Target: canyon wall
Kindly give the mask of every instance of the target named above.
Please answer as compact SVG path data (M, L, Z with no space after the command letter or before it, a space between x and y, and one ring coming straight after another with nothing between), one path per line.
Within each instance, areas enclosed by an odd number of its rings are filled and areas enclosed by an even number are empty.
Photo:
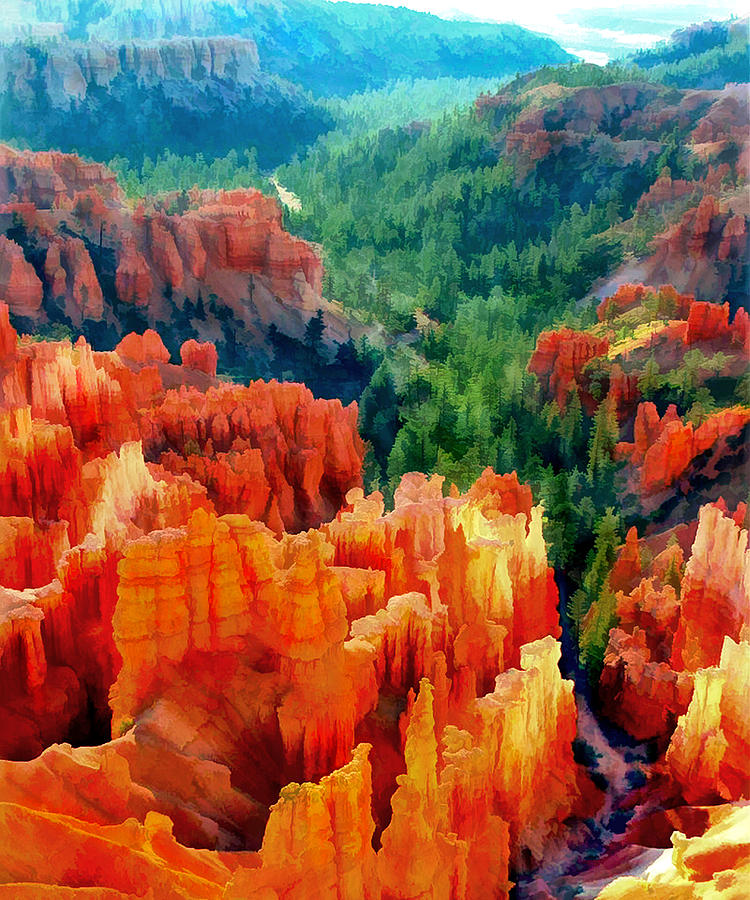
M252 348L255 370L261 370L273 353L272 331L302 341L308 323L320 309L323 319L322 347L327 354L352 333L341 308L321 298L323 267L315 248L284 231L279 204L255 190L199 191L171 195L131 208L113 176L103 165L82 162L78 157L54 152L31 153L0 146L0 223L7 234L0 236L0 291L22 331L59 321L104 346L111 346L129 330L160 329L168 338L172 360L178 360L179 345L187 340L218 345L226 365L237 366L240 348Z

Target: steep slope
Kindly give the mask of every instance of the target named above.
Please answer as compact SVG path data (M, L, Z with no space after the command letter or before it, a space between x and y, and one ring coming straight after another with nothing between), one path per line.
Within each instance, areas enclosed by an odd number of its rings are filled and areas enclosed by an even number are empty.
M599 441L600 464L608 460L623 463L617 500L624 515L672 525L693 519L699 505L722 495L730 505L745 499L746 447L750 413L744 388L750 342L750 320L745 309L739 309L730 323L730 306L698 301L665 285L658 292L641 285L625 285L598 306L599 324L585 331L565 329L541 333L528 368L538 376L544 396L556 404L563 419L573 403L595 422L592 440Z
M222 370L241 367L243 376L287 370L323 372L338 348L352 335L341 308L321 298L323 267L315 248L285 232L278 203L255 190L185 192L142 203L135 208L125 199L112 173L104 167L65 154L18 152L4 146L0 150L0 224L6 235L0 238L0 285L16 324L27 332L57 324L87 337L99 349L111 349L126 332L169 322L164 332L173 361L179 359L179 346L189 339L215 342ZM336 380L339 396L351 394L351 379L362 375L355 364L348 373L331 366L330 380ZM311 321L317 326L315 343L303 344ZM319 383L324 391L329 383L324 376Z
M644 79L638 69L577 66L543 70L516 80L496 94L479 96L473 112L385 132L334 151L324 146L299 163L282 168L279 177L301 200L302 210L288 216L295 229L323 245L335 295L366 316L378 315L393 323L420 309L442 322L454 318L461 293L485 296L494 288L528 296L540 313L585 298L593 288L602 297L628 279L658 286L668 280L704 299L741 301L746 292L747 204L742 185L747 175L747 91L743 85L728 85L720 91L677 90ZM702 198L714 197L714 211L696 210ZM612 279L613 270L625 260L625 270ZM691 260L681 271L679 261L686 252Z

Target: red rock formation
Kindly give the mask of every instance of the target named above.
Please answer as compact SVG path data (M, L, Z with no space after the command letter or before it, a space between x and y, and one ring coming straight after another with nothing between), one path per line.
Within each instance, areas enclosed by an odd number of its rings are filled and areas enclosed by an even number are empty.
M164 345L159 334L151 329L147 329L142 336L131 332L116 346L115 351L123 360L141 364L164 362L169 362L169 352Z
M0 402L11 410L29 407L29 417L69 428L77 447L87 455L95 455L119 447L122 442L138 438L137 423L128 397L124 397L119 379L112 378L102 365L110 356L99 357L82 339L72 346L68 343L55 344L25 340L16 347L13 355L3 360L4 365L0 372Z
M61 521L52 523L45 527L36 524L31 517L0 517L0 586L22 590L27 587L40 587L52 580L55 576L57 562L65 551L69 549L67 523Z
M579 382L585 366L590 360L605 355L610 346L607 337L600 338L585 332L577 332L564 327L558 331L544 332L538 338L536 347L528 365L529 371L539 376L546 395L556 400L561 410L566 407L569 391L574 388L579 389Z
M750 409L740 406L722 410L711 415L696 428L691 422L684 423L677 414L675 405L670 405L661 419L653 403L647 402L639 404L635 422L633 443L619 443L616 449L619 457L627 460L635 470L639 495L644 499L658 495L670 487L687 472L695 460L710 451L710 457L703 467L710 472L716 461L732 454L726 443L738 438L750 421Z
M83 242L75 238L65 237L56 237L51 240L45 259L44 270L45 281L53 298L63 298L65 313L75 325L80 326L84 319L101 320L104 312L104 299L91 258Z
M283 230L280 208L274 199L266 197L254 190L214 191L204 191L197 194L198 209L187 213L186 218L195 228L201 243L216 266L258 274L269 273L273 289L287 297L294 290L292 282L296 272L301 272L315 294L320 295L322 284L322 263L306 242L292 238Z
M685 715L681 716L666 753L666 761L672 776L680 786L683 796L688 803L715 802L718 797L724 800L747 799L750 782L750 722L747 715L747 699L750 694L750 643L744 641L737 644L727 635L724 639L718 666L699 670L695 673L693 695Z
M182 364L184 367L204 372L211 376L216 376L218 357L215 346L210 342L200 343L191 339L182 344L180 352Z
M279 799L272 808L259 855L261 862L260 869L244 869L236 874L227 889L226 900L238 900L245 897L287 897L292 898L357 897L368 900L381 896L377 885L375 853L370 842L374 827L370 810L371 769L368 757L370 747L365 744L355 747L350 762L322 779L319 784L289 784L282 789Z
M741 277L742 262L748 255L748 237L747 216L735 214L729 204L709 194L703 196L698 205L685 213L679 223L668 228L654 240L654 253L645 261L643 280L649 283L672 283L679 289L706 300L724 296L728 286L734 277Z
M321 298L323 266L314 248L284 231L279 203L255 190L215 191L191 190L187 196L188 208L181 214L171 214L177 194L140 203L134 211L126 202L111 172L99 165L83 163L77 156L54 153L21 153L0 146L0 209L22 218L30 244L45 254L42 274L47 292L24 255L24 249L11 241L0 242L0 289L16 314L44 323L48 306L54 321L61 308L76 327L86 329L91 321L107 320L122 335L126 328L118 304L131 304L153 328L196 310L189 327L202 341L214 340L229 316L238 347L252 347L262 367L273 355L263 338L272 324L284 334L302 340L307 320L320 308L324 313L324 343L332 349L362 328L346 320L340 307ZM106 274L113 254L116 262L113 298ZM100 248L97 254L88 253L92 245ZM209 68L220 63L212 58Z
M17 151L5 145L0 145L0 201L5 202L10 200L32 204L40 209L72 208L72 201L76 194L94 187L108 200L122 200L122 195L113 173L101 164L84 162L74 155L50 152Z
M32 318L38 315L41 307L43 292L43 287L32 265L26 261L22 247L0 234L0 294L14 314Z
M222 900L224 889L239 861L229 858L225 861L182 846L172 837L172 822L165 816L150 811L143 825L132 819L111 826L95 826L66 815L44 813L4 802L0 808L0 841L4 849L3 877L17 898L66 897L66 893L54 888L48 892L43 886L71 884L77 890L96 884L100 889L89 895L106 900L148 895L174 898L181 900ZM23 832L28 836L28 847L23 848L16 836Z
M639 740L648 740L669 735L674 727L678 716L687 708L692 688L692 678L674 670L661 658L660 647L653 649L649 646L649 634L640 627L631 625L631 632L618 627L610 632L599 688L604 714ZM667 595L666 609L674 608L674 593ZM649 599L657 608L662 599L660 595L654 594Z
M690 559L687 564L682 584L680 623L675 636L672 658L674 666L694 671L699 668L718 664L725 635L738 640L743 627L750 624L750 555L747 550L748 532L739 526L717 506L706 506L701 509L697 534Z
M138 439L141 424L153 425L147 411L165 400L164 381L209 375L168 365L168 355L156 332L128 336L114 353L94 354L82 340L72 347L69 343L17 342L5 306L0 307L0 336L7 351L0 363L0 399L7 408L0 416L0 518L0 583L4 586L2 617L3 694L0 706L8 724L0 737L0 754L26 759L67 734L81 740L109 721L108 690L121 664L113 639L111 622L117 595L117 564L126 545L139 535L185 523L196 508L213 509L202 486L191 479L145 463ZM273 467L283 457L277 444L283 434L290 519L296 521L311 512L307 499L324 484L325 500L319 499L318 513L359 480L362 449L357 434L345 436L356 420L356 409L315 400L298 386L276 386L266 391L266 418L259 421ZM332 452L315 457L315 441L338 440ZM261 449L254 450L262 479L265 465ZM317 483L298 457L311 462ZM256 516L266 513L267 492ZM316 404L315 413L305 409L306 403ZM262 394L260 385L247 401ZM284 408L286 397L297 401ZM211 348L199 348L209 358Z
M4 303L0 303L0 360L6 361L14 358L16 353L17 335L10 323L8 305Z
M12 585L23 588L38 581L45 564L52 570L50 583L33 589L4 592L3 614L7 631L0 643L5 681L2 704L13 725L4 731L0 743L4 757L27 758L67 734L85 733L88 704L93 705L100 720L108 720L107 692L119 662L112 638L111 619L116 599L116 566L122 544L134 533L172 525L184 520L196 506L206 505L204 494L193 483L157 479L145 466L138 444L124 444L119 453L91 461L78 471L78 483L71 485L58 475L55 511L36 513L41 518L59 518L48 530L49 547L40 546L39 563L20 556L15 565L34 571L25 584ZM68 534L82 542L67 552Z
M311 393L302 385L254 382L247 386L224 384L203 394L197 391L169 392L161 406L154 409L141 421L145 453L175 471L186 471L205 483L221 510L263 510L263 519L275 529L299 530L331 517L342 505L346 491L361 480L363 445L356 432L356 406L343 407L339 401L314 400ZM260 473L258 450L263 458L264 478L246 483L241 496L248 505L235 505L238 478ZM171 452L172 448L185 455L184 461Z
M172 233L160 222L152 219L148 224L148 244L156 271L163 282L171 288L180 289L183 285L183 263Z
M644 301L652 303L654 307L654 315L683 319L687 317L694 302L694 297L689 294L681 294L671 285L662 285L656 292L642 284L624 284L619 286L612 296L604 298L597 308L597 316L600 322L605 322L617 317L627 311L644 305Z
M706 302L695 302L691 305L685 337L685 344L690 345L701 342L709 342L718 341L725 346L739 345L746 353L748 342L748 313L743 309L738 310L731 325L729 321L729 304L718 305Z
M61 507L65 498L80 490L82 475L82 460L70 428L32 420L31 411L27 406L4 413L0 419L0 514L7 516L21 516L40 521L56 521L61 519Z
M113 742L88 751L52 748L31 763L0 765L3 796L38 839L85 849L102 869L92 882L114 890L171 890L173 896L310 896L310 872L323 896L410 896L425 883L446 899L459 884L467 899L508 895L508 856L538 855L588 793L571 753L576 720L571 686L560 678L556 594L541 532L541 511L515 476L484 474L468 494L443 498L441 478L406 477L396 493L396 510L384 517L381 499L349 490L347 510L320 532L275 538L262 524L236 514L216 518L193 481L145 465L137 444L123 443L117 453L83 462L79 488L60 499L57 516L82 543L47 565L59 579L51 585L4 594L3 667L6 754L25 759L84 724L91 703L106 722L106 690L112 678ZM259 430L255 458L266 465L266 450L306 441L305 466L277 457L298 480L287 482L296 500L313 494L306 467L317 449L328 490L344 490L361 463L353 427L357 411L313 399L297 385L256 385L163 393L160 405L147 410L148 443L190 441L228 455ZM400 785L389 790L383 737L378 739L374 771L356 735L362 728L376 732L384 698L404 711L382 733L403 736ZM116 353L69 361L101 363L120 375L123 385L155 356L148 340L133 338ZM68 855L34 862L35 884L70 883ZM40 526L20 518L5 526L16 549ZM406 833L422 837L420 855L404 857ZM180 846L171 836L172 828L181 841L222 851L203 855ZM7 864L13 878L27 878L11 855ZM377 824L382 837L378 854L370 842ZM260 845L260 854L228 851ZM503 670L515 658L522 670ZM527 787L544 784L539 798ZM382 801L393 811L381 820ZM125 833L119 823L136 818ZM18 567L18 586L28 576Z
M707 193L712 194L718 193L723 183L731 178L731 167L726 163L718 165L709 165L705 176L696 180L672 179L670 169L665 169L645 194L638 199L637 210L642 213L650 209L658 209L671 204L683 197L697 197Z
M683 550L679 543L669 543L659 551L664 540L648 539L640 544L633 528L609 579L614 590L623 585L617 595L618 628L611 630L600 682L600 694L605 713L638 739L670 736L678 717L686 713L693 689L694 673L702 667L718 665L725 640L740 640L750 619L750 597L746 583L750 554L747 550L747 531L727 512L725 503L702 506L687 565L683 567ZM736 514L744 519L744 503ZM644 568L642 558L650 559Z
M200 237L195 221L186 217L182 217L171 223L174 229L176 243L183 266L183 270L198 281L202 281L205 277L208 257Z
M116 288L119 301L143 307L148 305L155 285L147 262L138 250L132 237L125 237L122 242L119 252L118 266L116 272Z

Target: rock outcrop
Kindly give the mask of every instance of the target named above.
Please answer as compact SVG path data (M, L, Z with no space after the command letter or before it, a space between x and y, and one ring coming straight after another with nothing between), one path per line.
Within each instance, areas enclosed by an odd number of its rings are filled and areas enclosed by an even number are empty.
M0 368L0 562L3 697L1 703L8 725L0 737L0 754L12 758L29 758L52 742L68 736L77 740L93 739L109 726L108 691L121 664L113 639L112 618L117 596L117 566L126 547L139 535L185 523L197 508L214 511L205 486L183 474L174 474L143 457L142 440L158 455L152 444L157 420L163 437L169 406L167 384L193 381L206 389L214 381L207 371L170 365L168 352L156 332L126 336L115 352L97 354L81 339L76 344L18 341L8 319L8 306L0 305L0 335L4 350ZM268 454L268 468L285 487L283 509L290 525L333 514L346 491L359 483L363 447L354 429L356 409L317 400L299 386L259 385L254 390L235 388L232 399L235 409L244 394L247 409L263 395L266 413L254 432L243 430L245 444L255 461L255 475L267 485L264 451ZM327 438L338 440L335 451L319 453L315 445ZM198 348L202 359L216 359L212 346ZM254 518L267 515L268 490ZM270 513L275 526L283 528L277 506ZM220 424L208 432L219 443ZM234 421L242 431L248 413ZM209 427L216 419L217 409L209 414Z
M678 831L672 835L672 847L664 852L648 869L644 877L629 876L617 878L598 894L598 900L638 900L645 896L661 900L707 896L738 900L750 891L750 843L747 836L750 825L750 808L745 805L738 807L727 805L717 808L716 821L704 834L690 838Z
M680 290L694 294L701 299L722 298L731 282L741 279L743 262L747 259L749 247L748 228L748 214L735 212L731 203L706 194L697 205L686 212L678 223L656 238L654 252L645 262L645 280L652 284L671 282ZM746 205L740 200L740 206Z
M615 414L607 419L612 461L622 468L623 507L628 514L650 515L671 525L695 519L699 505L725 498L733 506L745 499L745 447L750 429L750 412L743 387L750 347L750 318L742 307L731 316L729 305L696 300L692 295L679 293L671 284L652 289L642 284L624 284L598 305L598 323L585 331L566 328L541 333L527 369L538 376L543 397L559 407L561 442L568 443L580 417L578 402L585 416L593 419L603 406Z
M632 529L610 577L610 584L617 592L618 626L610 632L600 683L600 694L605 713L638 739L667 739L696 696L698 672L720 664L725 641L741 641L750 620L750 602L746 570L750 562L746 529L734 519L744 522L745 507L743 503L733 517L722 504L703 506L695 530L689 528L640 541ZM679 538L691 548L684 552ZM650 560L644 568L641 559Z
M747 699L750 692L750 643L744 640L738 644L726 635L717 666L698 670L695 674L692 698L685 714L680 718L666 754L666 761L672 776L680 786L683 795L688 803L713 803L718 799L729 801L748 798L750 779L750 726L747 715Z
M713 414L696 427L691 422L685 423L678 414L674 405L670 405L660 419L654 403L639 403L634 425L634 444L619 443L617 453L633 467L639 495L645 500L663 494L694 466L711 471L720 459L726 461L734 454L742 454L743 435L750 421L750 409L743 406L732 407Z
M212 79L228 79L238 84L251 85L257 82L260 69L257 50L252 40L229 37L189 38L125 44L50 42L46 54L35 57L22 43L6 46L0 57L0 75L4 83L11 77L16 96L26 96L32 89L30 82L35 77L41 80L52 108L68 111L74 103L84 101L89 91L108 88L121 76L132 76L139 84L151 86L170 81L202 83Z
M215 346L209 342L200 343L191 339L182 344L180 350L181 362L184 367L204 372L208 375L212 376L216 376L218 357Z
M40 314L43 292L43 287L32 265L24 258L23 248L3 235L0 235L0 294L3 300L15 315L32 318Z
M359 483L363 448L356 431L356 408L314 399L300 384L212 384L210 347L185 348L183 358L201 365L174 367L157 333L126 337L113 353L93 354L86 344L17 342L0 307L0 338L8 345L3 364L4 442L0 459L13 476L4 477L0 527L0 653L2 730L0 767L6 834L22 829L37 846L65 848L34 856L31 870L13 850L3 856L3 877L31 897L50 886L96 885L102 892L182 897L465 897L508 896L510 873L542 858L570 815L590 813L598 796L572 755L577 716L571 685L560 676L558 597L542 534L542 511L515 476L486 472L467 494L444 497L439 476L405 475L388 514L380 495L365 496ZM71 861L83 852L87 858L72 877ZM194 384L171 391L165 386L181 378ZM288 533L325 520L318 530Z
M105 325L120 337L135 327L162 329L170 321L177 343L169 349L176 358L181 342L218 343L225 365L238 366L240 348L252 348L255 371L262 371L273 357L272 343L266 339L272 326L283 335L302 341L308 321L320 309L323 313L323 347L326 354L362 329L348 321L341 307L322 299L323 267L315 248L284 231L279 203L255 190L201 191L169 195L131 209L111 172L104 167L61 153L18 151L0 146L0 211L17 224L11 232L16 240L0 235L0 296L24 325L60 321L96 341Z
M544 332L538 338L536 347L528 366L529 371L539 376L546 394L555 399L562 410L567 406L570 390L579 390L579 382L586 364L591 360L606 355L609 348L609 340L605 337L599 337L565 328L558 331Z

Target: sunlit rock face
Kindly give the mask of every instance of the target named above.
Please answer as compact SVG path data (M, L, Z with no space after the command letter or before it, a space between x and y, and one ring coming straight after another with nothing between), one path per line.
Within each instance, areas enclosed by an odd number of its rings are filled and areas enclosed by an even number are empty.
M744 503L731 515L723 503L701 507L698 523L638 541L636 530L632 528L612 573L610 584L617 592L618 626L610 632L599 689L604 712L638 739L669 738L698 688L698 670L719 665L726 640L741 641L750 621L750 598L747 574L750 557L747 547L746 508Z
M747 797L750 780L750 722L747 714L750 691L750 642L735 643L730 637L725 637L718 665L700 669L695 673L693 695L685 715L681 716L666 755L666 762L673 777L680 786L685 799L691 803L709 803L718 800L738 800Z
M677 831L672 835L672 846L648 867L643 877L626 876L614 879L598 896L598 900L639 900L644 897L652 897L658 900L711 897L739 900L747 895L750 887L750 807L725 805L716 808L714 824L702 835L690 838Z
M690 559L687 564L682 584L680 621L675 637L672 656L674 662L691 671L719 663L726 635L736 640L740 638L743 628L750 626L750 553L747 548L749 533L715 505L701 509L698 528Z

